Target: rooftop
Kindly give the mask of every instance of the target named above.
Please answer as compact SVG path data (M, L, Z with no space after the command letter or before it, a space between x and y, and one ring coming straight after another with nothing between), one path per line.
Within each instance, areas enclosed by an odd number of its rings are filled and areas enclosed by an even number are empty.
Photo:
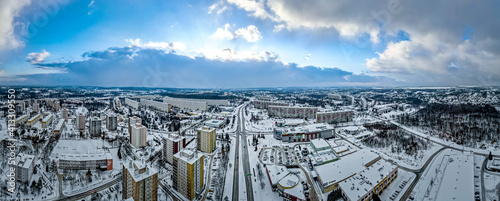
M277 130L281 130L281 132L290 134L297 133L301 133L318 132L328 130L333 130L334 128L333 126L323 123L317 123L319 124L314 124L299 126L292 128L277 129Z
M346 195L346 196L352 200L358 200L364 195L371 191L377 184L381 182L383 178L387 177L396 167L396 166L384 160L379 160L371 166L361 171L354 176L340 183L339 185Z
M380 157L374 153L367 150L362 149L358 151L340 158L340 160L322 165L316 166L315 170L320 178L324 185L328 186L343 180L365 169L367 164Z
M33 165L32 164L34 160L34 156L32 155L25 154L21 153L20 152L16 158L16 163L18 167L28 168Z
M179 152L174 155L174 157L178 158L178 159L186 162L187 163L192 164L199 160L202 156L203 158L203 154L199 153L198 152L196 149L186 148Z

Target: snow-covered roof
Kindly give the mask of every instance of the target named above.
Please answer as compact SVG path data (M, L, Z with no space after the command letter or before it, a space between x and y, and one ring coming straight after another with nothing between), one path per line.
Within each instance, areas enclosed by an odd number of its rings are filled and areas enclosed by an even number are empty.
M323 139L314 139L309 142L317 149L319 149L327 147L327 148L331 146L327 143L327 141Z
M336 153L340 153L346 151L347 151L350 149L346 146L341 146L337 147L333 148L333 149Z
M48 115L44 118L43 118L42 122L46 122L50 120L53 116L53 114L50 114Z
M141 161L134 161L134 162L130 162L124 166L130 174L135 182L137 182L150 177L158 173L158 171ZM145 169L145 171L140 171L138 170L142 170ZM136 168L137 166L137 170Z
M323 123L319 123L317 124L313 124L301 126L296 127L292 128L277 129L277 130L281 130L282 133L292 134L297 133L307 133L318 132L328 130L333 130L334 128L333 126Z
M384 160L379 160L371 166L359 172L354 176L338 184L347 197L351 200L359 200L363 196L373 190L373 188L392 172L396 167L396 166Z
M361 149L361 150L345 156L334 162L322 165L316 166L315 170L323 183L323 185L328 186L332 184L337 183L347 178L348 178L366 168L365 164L366 165L380 157L378 155L365 149Z
M276 185L280 179L281 179L286 176L289 172L286 167L282 166L274 165L267 165L266 167L269 177L270 180L273 185Z
M112 159L113 158L110 153L100 153L98 154L60 154L59 158L60 160L75 161L92 161Z
M34 156L32 155L25 154L23 153L19 153L16 158L16 165L19 167L28 168L32 166L34 160Z
M195 149L186 148L179 152L173 155L175 157L186 162L187 163L192 164L199 160L199 159L204 155L200 153Z
M435 200L474 200L474 155L470 155L454 154L456 155L451 155L447 165L446 166L446 171L445 171Z

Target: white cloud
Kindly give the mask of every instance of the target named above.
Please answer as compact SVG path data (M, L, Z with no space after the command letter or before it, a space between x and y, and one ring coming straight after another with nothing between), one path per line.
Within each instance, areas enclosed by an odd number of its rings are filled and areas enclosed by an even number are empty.
M35 64L43 62L45 59L46 58L51 55L50 53L45 50L41 51L43 52L35 52L29 53L27 57L26 56L27 61L32 62L30 63Z
M267 19L276 23L273 31L307 29L334 29L342 38L352 41L347 43L357 50L368 49L371 44L381 43L382 39L397 37L400 32L404 32L408 37L410 41L400 41L388 43L386 49L379 53L377 58L367 58L365 65L371 72L384 73L399 79L403 75L417 83L446 81L454 76L457 84L482 80L476 77L491 76L493 81L500 82L499 58L491 55L500 55L500 18L496 14L500 8L499 4L489 1L478 4L472 1L458 0L450 4L432 2L387 0L383 1L344 1L340 2L291 0L225 0L230 4L247 11L249 15L261 19ZM464 37L465 29L470 27L473 36ZM454 63L457 67L449 68L450 63ZM442 11L436 12L430 8L435 8ZM369 41L358 41L368 37Z
M224 2L218 2L213 4L207 9L209 9L208 14L217 13L215 14L220 14L224 12L226 9L227 11L227 6L222 3Z
M184 43L178 42L168 42L170 43L164 42L154 42L150 41L147 43L142 43L142 40L140 39L127 39L124 41L131 43L132 46L135 46L145 48L157 49L167 51L185 51L187 47L186 46Z
M262 38L261 34L256 26L252 25L250 25L245 28L241 28L237 30L236 29L235 35L248 41L249 42L255 42Z
M210 37L217 39L226 39L231 40L235 38L235 35L228 29L231 27L227 22L224 27L225 28L218 28L214 34Z
M278 25L274 25L273 33L274 32L278 32L282 30L286 27L284 24L280 24Z
M231 27L231 25L227 24L225 24L224 28L218 28L215 33L211 36L211 38L218 39L222 39L231 40L236 38L240 38L244 39L249 42L255 42L259 40L262 38L261 34L256 26L252 25L247 26L246 28L242 28L238 29L234 32L230 31Z
M95 8L95 0L90 0L92 1L88 4L88 8L90 8L90 9L87 14L90 15L92 14Z
M264 51L258 53L249 51L236 51L230 48L224 49L209 49L197 50L198 53L205 58L210 60L233 61L271 61L278 62L279 60L278 56L275 53Z
M305 60L309 60L311 57L311 53L310 53L306 55Z
M30 0L5 0L1 2L0 11L0 50L16 48L25 44L16 38L14 32L14 19L19 15L19 11L24 7L30 4Z
M240 8L244 9L245 11L250 12L252 16L262 19L266 19L269 18L273 19L273 16L267 12L265 8L264 1L260 1L246 0L227 0L228 3L233 4Z

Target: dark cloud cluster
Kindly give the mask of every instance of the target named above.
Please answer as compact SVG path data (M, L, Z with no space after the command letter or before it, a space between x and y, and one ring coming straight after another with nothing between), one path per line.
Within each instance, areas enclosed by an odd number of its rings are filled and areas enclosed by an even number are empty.
M101 51L93 51L84 53L81 61L46 63L40 63L35 65L42 67L61 68L61 73L55 74L41 74L24 76L26 84L57 85L115 86L158 87L204 88L217 87L231 88L248 87L270 87L317 86L389 86L402 84L390 78L379 76L358 75L336 68L320 68L313 66L300 67L293 63L287 64L274 60L248 61L233 61L210 59L201 56L193 58L162 50L151 48L140 48L128 47L111 48Z

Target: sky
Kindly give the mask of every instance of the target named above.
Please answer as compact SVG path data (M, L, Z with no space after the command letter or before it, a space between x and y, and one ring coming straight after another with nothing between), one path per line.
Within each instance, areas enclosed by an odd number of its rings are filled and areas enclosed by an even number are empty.
M356 0L348 1L308 0L174 0L87 0L83 1L61 0L0 0L0 85L40 85L44 86L65 85L120 87L232 88L261 87L408 86L500 86L500 2L491 0L481 1L459 0L386 0L376 1Z

